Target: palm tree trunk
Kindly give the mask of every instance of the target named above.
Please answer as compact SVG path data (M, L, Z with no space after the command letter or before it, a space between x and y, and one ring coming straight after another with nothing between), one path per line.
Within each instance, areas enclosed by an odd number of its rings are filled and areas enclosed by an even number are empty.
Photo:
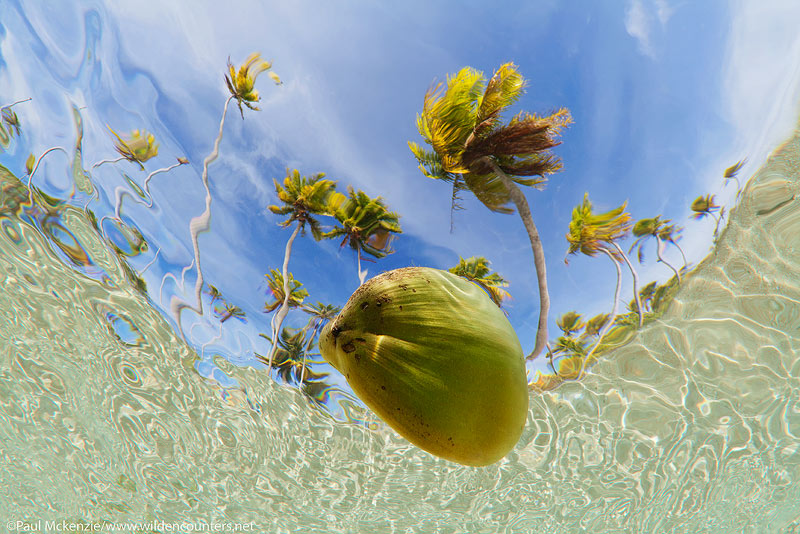
M532 360L536 358L546 346L548 339L547 326L550 302L546 276L546 264L543 249L538 231L534 223L526 197L515 183L503 172L491 157L484 158L490 165L506 187L527 231L534 256L534 263L537 276L540 301L540 308L536 339L534 349L525 359Z
M142 200L141 198L134 196L123 186L118 186L115 190L115 218L120 220L121 214L122 201L126 195L135 202L146 206L149 208L153 208L153 199L149 191L149 181L157 174L168 172L173 169L184 164L179 161L179 162L167 167L159 169L150 173L143 182L143 189L149 201Z
M289 306L290 293L288 267L293 242L299 233L302 225L298 222L286 245L284 260L282 268L283 284L284 298L281 306L277 313L272 319L272 333L273 343L270 351L268 368L267 373L271 370L273 360L277 347L278 336L284 319L288 312Z
M621 292L622 276L620 264L606 248L599 249L608 256L613 263L617 271L617 281L611 314L608 322L603 326L598 334L598 339L596 343L585 357L584 360L587 360L595 351L599 346L604 336L613 324L617 314L618 305L620 292Z
M216 160L219 154L219 148L223 135L223 131L228 108L231 100L235 97L231 96L225 102L217 136L215 140L212 152L204 159L201 179L206 192L204 213L191 219L189 226L194 253L194 263L197 275L195 287L195 305L190 304L174 294L170 300L170 310L176 321L181 336L185 341L181 320L181 311L188 308L194 311L199 315L203 315L202 291L204 280L200 263L199 234L206 231L210 228L211 205L212 199L209 186L208 171L209 165Z
M357 258L357 264L358 274L360 285L364 284L367 273L367 271L366 270L362 271L361 266L361 257L360 250L356 250Z
M612 241L609 243L616 249L628 266L633 278L633 287L635 300L636 302L639 319L639 327L643 327L643 311L639 291L639 282L638 275L633 266L625 254L616 242Z
M688 269L688 263L685 255L681 247L674 241L669 241L675 246L676 246L681 254L683 261L684 265L683 269Z
M658 235L655 235L656 240L657 244L657 254L658 260L668 266L675 274L677 278L678 282L680 282L681 278L679 273L677 269L665 260L663 259L662 254L665 244L659 237Z
M28 176L29 203L33 206L33 194L31 186L32 184L32 179L38 167L45 155L49 153L54 151L59 150L63 152L68 155L67 151L62 147L52 147L43 152L41 156L37 159L35 165Z

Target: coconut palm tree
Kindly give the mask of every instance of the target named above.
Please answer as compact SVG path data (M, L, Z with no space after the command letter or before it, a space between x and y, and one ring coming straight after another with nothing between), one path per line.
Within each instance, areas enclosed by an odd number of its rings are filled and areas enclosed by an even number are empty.
M261 110L252 103L259 101L260 97L258 91L254 89L255 80L262 72L269 71L272 65L271 62L263 61L259 53L254 53L249 56L244 64L237 70L228 58L228 68L229 72L225 76L225 81L232 98L236 99L242 118L244 118L242 104L252 110L259 111ZM278 75L271 71L267 74L277 85L283 84Z
M702 219L709 215L715 219L715 221L719 222L719 218L714 213L720 210L720 206L715 203L715 195L709 195L703 196L701 195L694 200L691 205L691 209L694 213L690 216L696 220Z
M310 315L309 321L302 330L307 333L310 329L311 333L308 339L308 343L305 349L306 353L310 351L320 329L329 321L335 319L341 310L338 306L318 302L315 304L302 306L301 310ZM306 364L304 352L303 367L303 373L301 376L301 382L304 380Z
M724 171L723 175L726 185L730 179L734 179L737 184L737 191L741 191L741 184L739 180L737 175L739 171L747 161L744 159L739 161L735 164L729 167Z
M116 138L115 144L115 148L121 156L115 160L104 160L93 165L94 168L108 162L120 161L124 159L138 164L143 171L144 169L143 163L152 158L158 155L158 143L156 143L154 135L143 130L133 130L128 138L123 138L112 129L107 127Z
M683 228L674 224L669 224L664 226L659 230L658 235L659 239L663 242L667 242L676 247L682 256L683 266L680 270L684 270L688 268L688 263L684 252L678 242L681 236Z
M577 337L573 336L587 325L582 320L581 315L574 311L563 314L557 321L557 325L562 331L563 335L557 338L549 355L551 366L555 374L563 379L578 379L582 372L587 354L587 341L583 335ZM557 371L552 361L555 354L561 355Z
M278 349L275 354L272 367L276 368L279 377L286 383L301 384L301 388L305 394L305 386L311 383L318 382L329 375L322 373L316 373L306 368L306 356L313 346L313 342L307 342L307 331L303 329L297 330L284 327L277 342ZM268 358L258 353L254 353L255 357L263 363L268 364ZM264 333L258 334L265 339L272 345L272 339Z
M16 112L9 108L3 108L0 114L0 118L2 119L2 123L3 127L7 127L8 131L7 135L10 137L16 134L18 137L20 134L20 122Z
M225 301L224 305L216 306L214 310L215 315L219 318L222 324L232 317L239 319L246 322L246 313L239 307Z
M665 243L661 236L666 232L670 234L673 232L668 228L671 221L667 219L661 220L660 215L656 217L637 221L632 228L633 235L637 238L633 243L629 249L629 254L634 248L638 247L637 256L640 263L644 261L643 246L646 240L652 237L656 238L658 261L664 264L674 272L679 282L681 279L679 271L671 264L664 259L662 255L665 247Z
M270 313L283 304L286 299L286 294L284 288L288 287L288 306L292 308L301 306L308 293L302 286L301 282L295 280L292 274L288 272L288 283L285 283L282 273L276 269L271 269L270 274L266 274L265 277L268 287L268 292L275 299L271 302L265 302L264 313Z
M573 210L572 217L566 237L569 244L568 254L573 254L579 251L589 256L594 256L599 252L606 254L612 261L617 270L617 285L611 317L615 318L621 282L621 271L619 267L620 259L626 263L633 277L633 288L638 307L639 319L639 327L643 325L643 313L639 301L638 274L629 260L616 241L622 237L626 236L631 227L629 214L625 212L626 204L602 214L593 214L592 205L586 192L583 202ZM592 351L598 346L611 323L609 321L600 333L598 341Z
M557 321L557 326L561 329L565 336L569 336L582 330L587 324L582 320L582 316L575 311L571 311L562 315Z
M335 192L336 182L324 179L325 173L319 173L310 177L301 176L298 170L287 171L282 186L274 179L277 196L283 205L271 205L267 207L273 214L289 216L279 225L285 228L295 223L295 228L286 245L282 271L284 300L278 312L272 319L272 335L275 342L270 352L270 359L277 347L278 332L280 332L283 321L289 309L289 287L288 266L294 240L300 233L304 233L307 225L316 241L321 239L323 235L319 221L313 215L330 214L344 200L344 196Z
M546 176L561 169L561 163L549 150L559 144L558 137L562 129L571 123L569 111L563 108L547 116L519 112L506 125L502 123L502 113L520 98L526 83L514 64L507 63L500 66L487 83L483 73L467 67L447 79L446 88L439 84L429 89L425 96L422 113L417 117L418 130L432 151L414 143L408 143L425 176L450 183L452 187L452 209L459 208L459 194L468 189L490 210L502 213L512 213L509 204L513 203L527 231L533 252L540 299L540 311L535 346L528 358L533 359L545 348L547 341L547 324L550 305L543 248L526 199L518 185L543 189Z
M13 135L20 136L20 122L16 113L12 108L16 105L31 100L31 98L28 98L16 101L10 104L0 107L0 145L5 147ZM8 131L5 130L7 126Z
M268 357L265 357L258 353L254 353L257 359L264 363L268 364L268 371L274 367L277 371L278 376L286 383L297 383L300 379L302 372L302 367L300 362L305 358L305 347L306 345L305 332L301 330L292 332L292 329L287 328L283 328L278 339L274 340L263 333L259 335L269 341L271 345L278 347L271 361Z
M651 281L651 282L642 287L639 294L640 301L646 310L654 311L653 300L655 297L658 286L657 281ZM633 311L635 304L633 301L630 306Z
M195 295L195 303L191 304L176 296L171 297L170 309L175 319L182 337L184 336L181 324L181 313L183 309L190 309L199 315L203 315L202 290L204 286L204 278L201 267L199 244L199 234L209 230L210 224L212 197L210 190L208 172L210 164L218 158L220 145L222 140L225 120L230 102L236 99L243 118L242 102L250 109L259 110L250 103L257 102L260 98L254 87L255 81L259 74L271 68L271 64L261 60L260 54L256 53L250 55L244 65L237 71L228 60L228 67L229 75L225 75L225 81L230 94L225 102L220 120L218 133L211 152L204 160L201 178L205 192L205 209L203 213L191 219L189 225L194 254L194 264L196 272ZM270 76L276 84L281 84L280 79L271 72Z
M511 299L510 293L503 289L510 284L497 273L491 273L490 263L485 257L472 257L466 260L460 257L458 265L450 269L449 272L467 279L473 282L483 289L497 306L501 307L504 299Z
M349 245L356 253L359 282L363 285L368 271L361 269L362 251L376 258L381 258L394 251L389 248L391 242L392 234L403 233L399 223L399 215L388 210L381 197L371 198L361 190L357 192L349 185L348 190L348 197L334 210L333 215L339 224L330 231L323 234L324 238L333 238L342 237L341 246Z
M205 292L211 299L212 304L217 300L222 300L222 294L220 290L211 284L207 284L207 291Z
M694 213L689 217L699 220L705 218L706 216L710 216L716 221L714 232L714 236L716 236L722 219L725 212L724 208L716 204L715 199L715 195L701 195L695 199L691 205L691 209ZM719 211L719 216L714 214Z
M602 328L608 323L611 318L610 314L601 313L588 320L586 323L584 332L588 336L598 336Z

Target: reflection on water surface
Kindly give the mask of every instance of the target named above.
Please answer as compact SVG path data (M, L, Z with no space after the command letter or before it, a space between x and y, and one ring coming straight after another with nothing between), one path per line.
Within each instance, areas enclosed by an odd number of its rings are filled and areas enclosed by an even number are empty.
M652 287L641 306L648 314L640 331L634 309L620 312L631 320L609 334L593 365L574 364L567 341L553 362L565 381L540 373L522 440L502 462L475 470L435 458L408 444L369 413L317 353L314 338L337 299L325 286L355 282L360 272L394 267L392 256L358 266L356 257L299 237L293 264L321 274L288 284L298 302L307 290L306 307L294 309L275 345L271 375L265 371L273 343L261 304L278 309L284 295L278 259L292 230L277 230L265 248L275 249L273 264L255 275L262 281L255 308L227 279L210 276L201 286L202 316L184 310L180 329L168 304L174 295L192 299L198 260L190 238L190 221L202 212L204 164L216 132L200 132L202 149L184 148L160 126L160 160L150 161L148 135L119 134L132 150L113 152L113 138L99 134L93 109L67 104L68 136L37 129L41 104L36 99L4 109L0 161L0 458L3 511L8 520L252 521L264 532L561 532L790 532L800 525L800 370L798 351L800 320L798 170L800 166L800 137L795 134L773 153L743 189L737 205L730 201L712 253L698 264ZM200 237L203 264L214 274L225 264L229 278L250 276L251 249L233 256L238 235L227 216L232 213L223 168L238 169L223 140L210 193L220 210L211 217L213 231ZM227 133L238 142L255 116L251 110L231 107ZM91 71L104 16L91 11L84 68ZM377 251L419 238L412 227L393 243L390 231L377 231L366 242ZM186 197L162 195L166 186L186 189ZM719 217L710 200L696 211ZM600 213L623 198L597 201ZM516 279L506 288L515 296L524 284ZM30 151L38 155L30 169L25 164ZM42 156L49 147L61 143L64 148ZM668 258L680 268L675 249Z

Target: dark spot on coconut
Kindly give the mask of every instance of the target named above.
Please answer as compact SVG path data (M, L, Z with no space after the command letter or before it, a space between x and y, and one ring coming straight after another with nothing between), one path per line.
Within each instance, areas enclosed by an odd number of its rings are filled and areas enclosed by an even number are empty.
M406 284L399 284L399 287L404 291L408 289L408 285Z
M346 353L351 353L355 351L355 347L352 342L348 342L342 346L342 350Z
M416 293L416 289L414 288L412 288L412 292Z
M381 388L382 390L386 390L386 386L384 385L382 385Z
M363 302L360 307L362 311L363 310L366 310L368 308L369 304L368 302Z
M360 362L361 358L361 355L357 353L354 356L354 358L357 363Z
M383 304L381 302L379 299L376 303L376 306L379 307Z
M402 304L401 306L400 304L399 309L402 310L403 308Z
M341 332L341 330L338 325L334 325L331 330L331 334L335 340L338 337Z
M355 340L354 341L365 345L366 341L364 338L358 337L353 339Z

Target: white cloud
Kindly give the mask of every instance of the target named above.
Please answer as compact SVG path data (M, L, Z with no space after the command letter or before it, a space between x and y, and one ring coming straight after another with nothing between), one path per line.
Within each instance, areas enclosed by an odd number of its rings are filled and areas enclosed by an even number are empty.
M655 0L656 12L659 21L663 26L668 22L674 12L674 8L669 5L666 0Z
M635 38L638 42L640 52L649 57L655 57L651 40L651 16L646 10L641 0L632 0L628 5L625 15L625 27L628 34Z

